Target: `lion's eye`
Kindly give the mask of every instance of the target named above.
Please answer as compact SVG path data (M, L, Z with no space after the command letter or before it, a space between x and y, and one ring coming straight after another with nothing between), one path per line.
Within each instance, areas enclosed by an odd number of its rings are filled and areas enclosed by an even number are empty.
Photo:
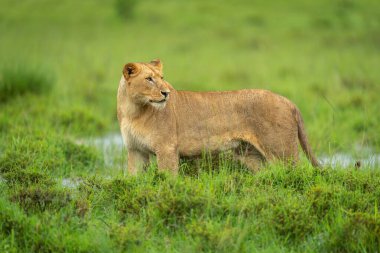
M148 77L144 79L148 80L146 81L153 82L153 78L152 77Z
M161 79L164 80L164 77L162 75Z

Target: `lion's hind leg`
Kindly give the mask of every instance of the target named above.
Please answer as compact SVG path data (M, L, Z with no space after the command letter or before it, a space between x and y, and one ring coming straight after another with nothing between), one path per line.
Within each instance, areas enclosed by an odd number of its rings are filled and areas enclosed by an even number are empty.
M243 156L241 155L235 155L234 158L244 165L250 170L253 172L258 172L260 169L263 163L261 159L258 157L254 155Z
M242 141L240 145L236 148L234 150L234 158L239 161L249 169L253 172L257 172L266 160L265 156L255 148L255 146L250 143L243 141Z

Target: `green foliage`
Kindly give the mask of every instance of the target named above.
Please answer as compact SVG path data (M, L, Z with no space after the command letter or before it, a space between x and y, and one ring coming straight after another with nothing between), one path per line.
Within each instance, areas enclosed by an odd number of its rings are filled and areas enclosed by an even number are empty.
M322 250L333 251L342 249L346 252L366 249L370 251L379 246L378 235L379 226L377 208L378 191L368 191L364 188L346 189L341 177L348 173L355 175L350 182L360 186L360 181L367 180L371 186L380 180L379 172L347 170L318 171L302 165L296 168L270 167L256 174L221 166L217 172L209 173L204 166L196 177L189 177L183 174L176 178L168 174L160 174L152 167L147 173L132 177L104 180L91 177L83 178L78 188L73 192L62 189L56 184L51 185L38 181L28 184L19 183L5 190L6 196L26 213L37 215L42 222L45 217L55 217L49 224L51 233L56 233L55 228L62 225L53 220L65 217L69 220L65 230L84 231L91 234L90 224L98 220L100 232L110 236L103 238L103 246L109 249L143 251L153 246L157 250L167 247L176 250L185 249L191 250L229 252L253 251L259 248L283 248L295 251L304 251L305 243L316 251ZM299 183L303 186L291 189L285 184L269 184L261 179L269 173L275 178L280 178L291 170L299 178L306 177L304 171L310 170L311 174Z
M242 250L242 246L238 240L245 236L245 231L227 222L227 224L221 224L220 222L212 220L194 220L186 225L186 229L189 236L193 238L197 245L198 250L205 252L210 252L208 251L217 252L238 252Z
M4 180L10 185L20 184L23 185L27 186L32 185L44 185L49 186L54 185L54 181L45 173L30 168L28 169L11 169L7 171L4 168L1 174Z
M116 116L116 93L122 67L126 62L147 61L159 57L164 63L165 78L178 90L226 90L248 88L269 89L291 99L302 111L310 142L318 156L345 152L360 160L365 155L377 153L380 149L379 56L379 3L375 1L327 0L310 1L294 0L280 2L239 0L235 2L201 1L143 1L129 0L101 1L29 1L1 1L0 16L0 66L7 66L16 59L22 59L18 65L0 69L0 252L319 252L376 252L380 247L379 221L380 179L379 164L372 168L332 168L314 169L301 156L301 163L295 167L282 164L270 164L254 175L241 165L232 162L228 153L215 158L204 154L201 160L182 160L178 178L159 172L153 163L145 173L135 177L125 176L125 151L117 147L99 147L93 143L102 134L119 131ZM50 69L37 68L21 62L42 62ZM105 160L113 160L105 166Z
M69 173L73 170L77 171L90 170L94 170L102 164L102 160L99 158L99 154L94 148L74 143L73 141L54 135L45 135L43 133L38 132L30 135L24 134L17 138L11 139L0 158L0 173L6 173L5 177L10 177L14 180L18 180L24 183L26 179L21 178L16 174L23 173L31 180L38 180L32 175L34 171L46 172L64 175Z
M155 213L162 221L164 226L171 229L176 229L179 227L192 217L207 213L208 209L207 207L212 208L214 202L211 196L207 196L201 186L189 181L170 181L162 186L157 194L157 200L153 207L156 213Z
M276 205L273 211L272 223L279 235L285 237L286 241L304 240L306 236L307 236L313 231L316 220L314 216L310 213L308 203L301 198L293 198L290 196L282 203Z
M124 19L129 19L133 17L135 10L136 6L138 2L137 0L115 0L115 9L118 15Z
M312 187L311 186L307 193L308 201L310 202L312 210L317 216L318 214L318 218L323 218L331 210L329 209L338 208L338 206L333 206L336 202L335 203L336 199L335 200L337 193L338 195L340 191L339 187L338 189L331 189L331 186L323 185L324 186L318 185L316 185Z
M17 202L19 206L23 209L28 212L43 212L48 210L51 211L57 211L69 203L70 199L70 195L66 192L50 187L30 186L32 187L23 187L17 190L10 195L10 199L14 202Z
M22 65L20 64L14 67L3 67L0 71L0 103L5 102L14 98L28 93L35 94L42 94L47 93L51 90L54 83L54 79L52 78L51 73L43 71L38 69L34 69L27 65Z
M339 252L351 252L355 251L368 252L374 252L378 251L380 243L380 220L378 215L374 215L366 213L357 212L345 215L346 217L338 219L335 225L331 230L329 234L330 237L325 246L322 250L330 251L334 251L335 249L339 249Z
M145 224L138 223L130 222L126 224L114 224L110 229L110 238L116 242L116 247L121 251L132 251L134 252L139 251L139 246L141 246L145 240L149 239L149 233L146 228Z
M106 128L106 127L103 119L94 113L85 108L78 107L80 108L66 108L62 111L55 112L52 118L53 124L58 127L63 128L65 131L77 134L85 135L89 135L93 133L103 132Z
M84 224L78 227L73 228L73 222L78 224L78 220L66 217L57 217L49 215L44 219L40 219L34 215L27 215L21 211L18 207L1 197L0 202L0 249L4 252L93 252L105 252L104 240L98 239L98 235L95 229L91 229L83 231Z

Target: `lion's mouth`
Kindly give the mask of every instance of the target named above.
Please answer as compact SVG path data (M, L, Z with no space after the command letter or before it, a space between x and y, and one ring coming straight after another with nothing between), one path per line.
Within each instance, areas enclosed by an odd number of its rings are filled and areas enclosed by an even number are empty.
M165 97L164 99L156 101L157 100L149 100L150 103L155 103L159 104L167 102L166 101Z

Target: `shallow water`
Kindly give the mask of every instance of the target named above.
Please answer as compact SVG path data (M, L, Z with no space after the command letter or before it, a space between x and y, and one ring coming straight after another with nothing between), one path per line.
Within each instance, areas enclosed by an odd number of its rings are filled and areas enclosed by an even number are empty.
M123 148L123 140L121 134L116 133L112 133L102 137L100 137L93 139L93 143L95 147L96 147L102 151L104 157L104 161L106 166L113 166L118 165L123 165L117 162L121 160L116 158L122 156Z
M123 141L120 133L110 133L100 137L78 140L78 143L95 147L97 149L103 154L105 165L109 167L118 168L122 168L126 164L122 162L125 158L125 150L123 146ZM380 154L372 154L370 148L356 148L355 152L362 155L355 156L355 157L347 153L338 153L331 155L323 155L318 158L322 165L337 168L353 168L356 162L360 161L362 168L380 168ZM78 178L64 178L60 180L62 186L69 189L77 189L78 187L83 181ZM2 178L0 176L0 183L2 182ZM108 175L106 178L111 179Z
M322 165L326 166L347 168L348 167L354 167L356 162L360 160L361 167L365 168L369 168L380 167L380 154L371 153L371 149L368 147L356 147L355 152L361 155L355 157L350 154L346 153L338 153L330 155L321 155L318 159ZM123 141L120 133L110 133L104 136L90 139L83 140L83 144L91 145L95 147L101 151L104 157L105 165L108 166L113 166L117 165L119 167L123 165L120 162L120 158L126 150L123 150Z
M82 180L80 179L64 178L60 181L62 186L66 188L72 189L76 189L82 182Z
M123 166L121 157L123 156L123 141L122 137L120 133L110 133L106 135L100 137L78 140L78 143L93 146L99 150L103 155L105 166L111 167L114 166L120 167Z
M360 162L361 166L359 167L367 168L371 168L380 167L380 154L364 155L360 157L354 158L352 155L344 153L338 153L333 155L327 156L322 156L318 158L318 159L324 167L325 166L338 167L346 168L350 167L354 167L357 162Z

